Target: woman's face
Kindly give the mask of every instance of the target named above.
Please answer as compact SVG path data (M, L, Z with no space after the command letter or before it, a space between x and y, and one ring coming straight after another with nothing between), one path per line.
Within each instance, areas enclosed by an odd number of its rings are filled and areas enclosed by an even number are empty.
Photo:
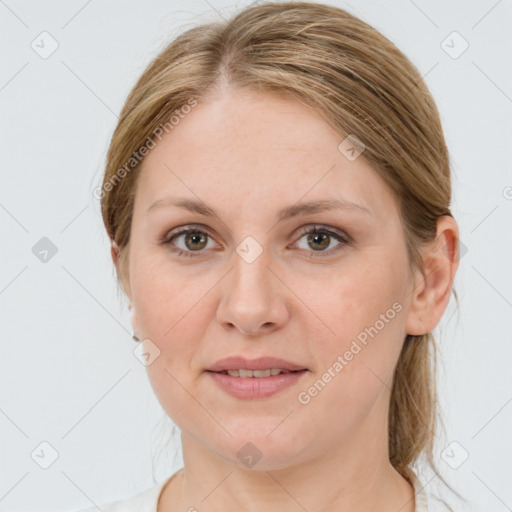
M253 464L244 456L252 455L259 468L276 469L331 454L333 447L370 446L386 434L387 409L394 368L406 334L413 277L409 270L403 231L391 190L362 157L349 150L341 137L313 110L290 99L244 91L231 91L194 107L148 154L139 177L131 229L129 283L134 327L151 354L147 369L151 384L165 411L186 435L205 451L240 466ZM261 357L278 358L306 371L270 377L237 377L210 372L219 360L236 355L250 361L239 368L250 368L250 362ZM341 201L346 206L329 208L298 208L308 202ZM203 210L193 211L169 203L184 200L202 203ZM166 245L180 227L192 232L178 235ZM283 365L263 362L269 369ZM307 234L315 225L319 233Z

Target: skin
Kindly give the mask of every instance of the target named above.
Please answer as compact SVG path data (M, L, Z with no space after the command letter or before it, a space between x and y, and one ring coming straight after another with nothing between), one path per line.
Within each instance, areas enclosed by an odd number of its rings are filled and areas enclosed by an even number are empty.
M132 221L128 271L123 280L131 303L132 321L135 332L158 347L160 354L147 368L150 383L163 407L182 432L184 467L165 487L158 504L158 512L194 508L204 511L237 510L260 511L335 510L413 512L415 507L412 486L391 465L388 458L387 417L393 372L406 334L422 334L436 327L447 305L458 262L454 243L458 238L457 223L450 217L439 218L436 242L422 249L427 277L409 267L403 230L392 191L363 156L351 162L337 149L343 138L312 109L291 99L248 91L226 90L205 102L200 102L146 157L139 178ZM203 370L229 354L253 358L268 355L284 358L309 369L298 384L264 400L241 400L223 392ZM298 393L311 387L351 345L356 336L377 321L396 301L403 307L308 404L299 403ZM299 202L340 197L366 207L369 212L346 209L303 215L277 223L276 214L280 209ZM194 253L192 257L181 256L158 242L178 227L200 222L208 235L202 244L181 235L174 239L175 248ZM219 214L209 218L174 206L147 209L156 199L180 196L203 201ZM324 244L309 240L299 230L316 225L346 233L352 241L344 245L331 236ZM264 250L256 260L248 264L235 250L250 235ZM252 468L245 467L236 453L248 442L254 443L262 457Z

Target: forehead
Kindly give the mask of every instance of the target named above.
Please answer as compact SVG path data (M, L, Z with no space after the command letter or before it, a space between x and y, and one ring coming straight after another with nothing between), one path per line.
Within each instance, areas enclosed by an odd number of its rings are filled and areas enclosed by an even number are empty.
M277 210L284 204L295 203L303 197L308 200L338 197L374 208L389 207L391 192L382 179L362 157L350 161L338 148L344 137L337 132L313 109L293 99L245 90L234 90L199 103L146 155L139 178L137 203L145 207L164 196L186 196L197 199L204 199L206 203L230 204L242 209L249 201L251 208L268 209L275 203Z

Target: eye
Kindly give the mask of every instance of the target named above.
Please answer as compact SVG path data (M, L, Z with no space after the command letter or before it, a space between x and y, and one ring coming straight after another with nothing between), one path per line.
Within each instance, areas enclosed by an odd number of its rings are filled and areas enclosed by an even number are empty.
M324 254L313 254L316 253L328 253L325 255L331 255L341 250L344 246L348 244L350 240L347 236L327 228L320 226L313 226L315 227L305 229L301 233L301 239L307 235L306 243L307 243L309 247L317 247L310 256L315 257L319 256L323 258ZM332 239L334 239L339 242L333 249L325 250L331 245ZM308 250L307 246L305 250Z
M208 239L212 240L209 234L204 230L188 226L172 233L168 236L160 241L161 244L170 246L171 250L180 256L189 257L201 256L205 249L208 249ZM350 238L342 233L322 226L315 226L306 228L301 231L299 241L307 235L306 243L310 246L314 248L311 255L313 257L323 257L325 254L314 254L317 253L328 253L325 255L331 255L341 250L350 243ZM334 248L328 249L333 239L339 243ZM176 242L182 237L182 245ZM304 250L308 250L307 246Z
M178 253L178 256L192 257L196 256L194 252L200 252L207 247L207 239L210 238L209 234L202 230L195 228L190 228L190 226L173 233L171 237L168 237L160 242L164 245L169 245L173 251ZM183 237L183 247L175 243L178 238Z

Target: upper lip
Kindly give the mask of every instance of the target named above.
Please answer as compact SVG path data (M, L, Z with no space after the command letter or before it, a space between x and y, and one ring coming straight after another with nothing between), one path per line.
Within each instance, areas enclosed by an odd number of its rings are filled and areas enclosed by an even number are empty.
M232 356L217 361L214 365L210 366L206 371L219 372L230 370L236 370L240 369L255 370L278 369L293 371L303 370L308 369L303 366L278 358L272 357L262 357L255 359L249 359L239 356Z

